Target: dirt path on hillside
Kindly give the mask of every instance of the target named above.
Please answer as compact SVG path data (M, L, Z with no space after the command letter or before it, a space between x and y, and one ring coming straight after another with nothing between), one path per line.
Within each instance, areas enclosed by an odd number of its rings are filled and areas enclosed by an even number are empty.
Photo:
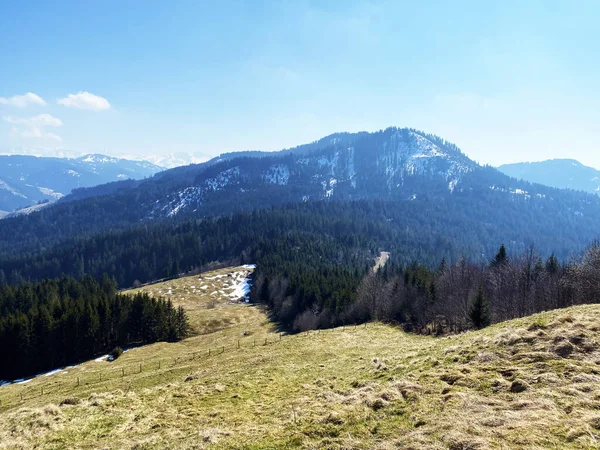
M375 272L385 265L389 259L390 255L390 252L380 252L380 254L376 261L375 266L374 264L373 271Z

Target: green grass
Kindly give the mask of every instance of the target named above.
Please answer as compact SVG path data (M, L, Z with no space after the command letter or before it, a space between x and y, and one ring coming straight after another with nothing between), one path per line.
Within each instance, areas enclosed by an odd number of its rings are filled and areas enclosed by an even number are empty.
M259 307L231 302L225 294L215 301L205 293L191 292L197 276L142 288L157 292L171 286L172 296L188 309L197 335L175 344L159 343L129 351L113 363L88 362L65 373L36 379L27 384L0 387L0 448L249 448L365 448L464 449L487 448L597 448L600 435L600 356L598 342L600 335L600 307L591 305L550 312L455 336L440 338L411 335L381 323L280 337ZM239 269L222 269L222 275ZM66 400L73 405L58 406Z

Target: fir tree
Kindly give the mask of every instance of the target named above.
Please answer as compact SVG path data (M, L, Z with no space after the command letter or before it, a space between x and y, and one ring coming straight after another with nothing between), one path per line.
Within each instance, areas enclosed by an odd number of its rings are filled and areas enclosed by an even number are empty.
M509 260L504 244L503 243L500 247L498 252L495 257L492 261L491 265L495 267L503 266L507 264L508 264Z
M547 260L545 266L546 271L551 274L555 274L558 271L559 267L559 263L554 253L553 252Z
M470 312L470 318L474 326L478 329L480 329L490 325L491 319L487 305L487 302L484 294L483 289L480 285L477 294L472 304Z

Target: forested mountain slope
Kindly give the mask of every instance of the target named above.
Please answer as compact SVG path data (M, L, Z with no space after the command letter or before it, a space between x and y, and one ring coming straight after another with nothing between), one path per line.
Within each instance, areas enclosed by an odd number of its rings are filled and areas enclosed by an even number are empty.
M499 229L510 230L510 238L501 239L512 249L524 249L533 241L544 250L554 250L562 257L581 249L597 236L597 224L600 220L600 199L593 195L558 190L512 179L489 167L481 167L461 153L457 147L437 137L408 129L390 128L376 133L337 134L308 145L264 156L258 151L240 157L230 153L204 164L182 167L163 172L143 181L108 185L77 192L73 197L81 200L68 201L68 197L61 203L31 215L0 222L0 255L40 250L70 238L106 230L124 229L143 222L167 219L183 220L280 205L326 200L332 202L368 199L412 203L426 217L436 217L437 232L441 237L454 224L472 223L472 227L459 229L461 233L471 233L476 225L479 233L490 233L480 241L488 248L496 247L499 241L491 236Z

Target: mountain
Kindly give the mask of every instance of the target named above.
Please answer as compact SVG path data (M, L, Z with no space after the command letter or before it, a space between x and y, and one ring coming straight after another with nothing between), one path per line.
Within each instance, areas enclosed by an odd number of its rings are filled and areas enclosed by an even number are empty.
M132 179L139 179L151 176L163 169L146 161L134 161L95 154L91 154L76 158L59 158L39 157L24 155L0 155L0 210L8 212L18 209L30 207L39 203L55 201L69 194L73 189L97 185L119 180Z
M26 217L3 220L0 224L0 252L37 251L76 236L107 230L125 229L152 220L187 220L283 205L319 201L335 202L364 200L390 202L399 203L407 214L418 214L424 228L436 231L439 236L477 234L471 243L470 253L486 257L503 241L510 250L522 251L533 242L545 252L556 251L563 259L580 250L597 236L597 224L600 220L600 199L596 196L579 192L560 190L513 179L490 167L482 167L464 155L458 147L438 137L411 129L389 128L375 133L338 133L309 144L275 153L250 152L226 154L202 164L180 167L162 172L144 180L113 183L102 186L77 190L54 205Z
M515 178L558 188L579 190L591 193L600 194L600 171L572 159L553 159L539 162L528 162L509 164L499 166L498 169L505 174Z
M175 153L152 155L144 155L142 160L148 161L162 168L173 168L193 164L198 164L206 161L208 158L201 154L197 153L175 152ZM138 159L138 157L132 158L127 159Z

